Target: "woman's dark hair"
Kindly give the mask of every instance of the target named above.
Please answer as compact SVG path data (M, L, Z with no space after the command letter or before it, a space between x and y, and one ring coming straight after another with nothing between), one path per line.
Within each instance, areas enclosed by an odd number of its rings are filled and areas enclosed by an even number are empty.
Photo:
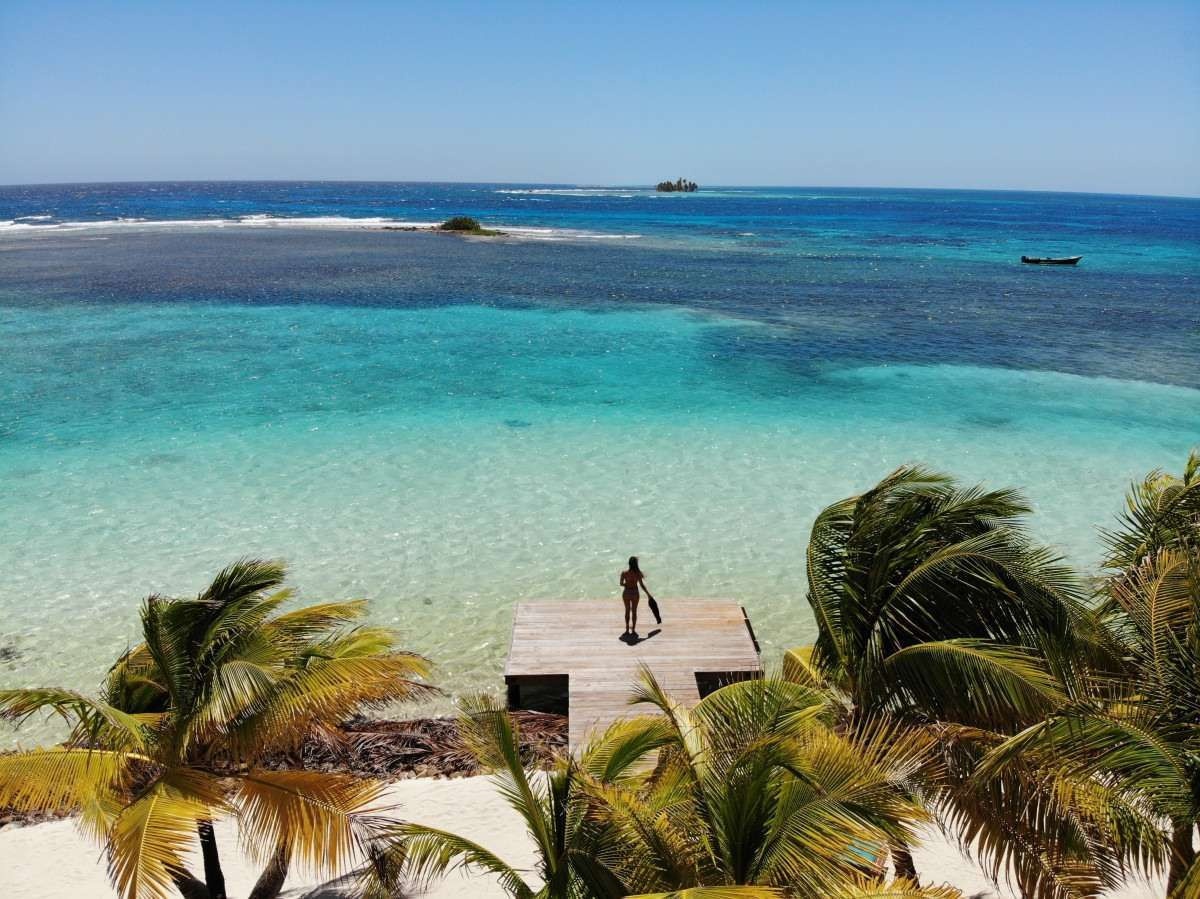
M633 572L640 573L638 557L632 555L629 559L628 564L629 570Z

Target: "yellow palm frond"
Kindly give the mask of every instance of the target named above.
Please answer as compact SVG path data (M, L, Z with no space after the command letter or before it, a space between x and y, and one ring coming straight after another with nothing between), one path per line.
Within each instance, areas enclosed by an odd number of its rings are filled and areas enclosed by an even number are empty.
M1193 863L1184 877L1167 899L1193 899L1200 894L1200 859Z
M589 776L603 783L623 782L646 773L647 765L653 761L655 751L670 741L672 732L668 723L660 716L640 716L619 720L589 742L580 756L580 765Z
M255 770L238 778L238 789L232 800L238 811L239 827L243 843L252 855L264 863L280 845L288 846L292 857L311 870L335 873L349 860L356 846L354 827L356 815L363 815L382 792L383 784L346 775L307 771L275 771Z
M627 883L637 884L644 888L696 881L696 871L705 865L713 850L709 831L697 814L689 780L655 783L655 788L642 796L623 785L609 785L591 782L583 786L594 807L593 814L603 821L612 837L602 860Z
M187 722L184 740L184 747L197 743L202 744L218 740L234 721L247 718L263 710L269 703L286 673L281 664L272 665L268 659L265 665L256 660L240 658L228 661L216 669L208 685L207 694Z
M633 687L628 701L630 705L647 705L659 710L673 730L673 741L680 755L692 772L697 781L702 780L708 765L701 729L697 726L691 711L681 704L664 689L647 666L642 666L638 673L638 678Z
M313 722L340 722L364 708L377 707L432 692L433 688L417 679L429 673L429 663L422 657L402 651L382 656L314 658L303 668L290 670L262 703L262 707L234 725L227 733L233 752L251 756L262 748L298 745Z
M363 618L367 610L367 602L363 600L346 601L316 604L277 616L266 624L265 629L273 639L284 639L307 642L323 635L335 628Z
M103 750L75 749L39 749L0 756L0 807L7 806L26 812L50 812L74 810L86 804L101 801L106 795L120 794L130 778L130 765L133 758L126 754Z
M109 830L107 846L109 876L122 899L166 899L175 893L172 871L184 867L187 854L197 837L199 822L211 819L212 811L208 805L182 793L166 782L158 781L119 814Z
M814 646L807 645L787 650L784 655L782 675L786 680L806 686L817 688L825 687L825 679L816 666L814 660Z
M899 879L889 883L867 880L847 885L830 893L827 899L960 899L963 895L959 889L948 885L940 885L923 887L909 880Z
M786 890L759 886L720 886L718 887L700 887L668 892L631 895L628 899L783 899L789 895Z
M155 715L145 717L129 713L102 701L72 690L50 687L0 690L0 718L21 721L39 712L47 712L59 716L74 728L79 739L94 744L101 736L107 745L139 751L145 747L145 726L158 720Z
M101 845L105 843L109 832L125 806L127 799L125 795L109 791L103 791L85 797L79 806L79 828L83 835Z
M490 874L495 878L512 899L532 899L536 894L525 882L519 871L479 844L448 832L418 824L406 824L396 828L397 840L391 844L387 856L375 856L370 866L363 870L369 884L373 873L384 868L390 868L402 876L405 885L423 887L455 870L462 869Z

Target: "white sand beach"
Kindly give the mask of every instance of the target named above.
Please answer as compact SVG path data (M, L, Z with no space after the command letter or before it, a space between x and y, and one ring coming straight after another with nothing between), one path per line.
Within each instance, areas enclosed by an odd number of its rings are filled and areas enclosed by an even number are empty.
M107 880L103 858L96 846L82 838L71 819L28 826L11 826L0 829L0 893L8 899L106 899L115 895ZM530 869L535 859L521 818L502 801L487 776L456 779L421 778L398 781L389 787L384 802L405 818L451 830L483 844L518 867ZM949 883L961 889L965 896L992 899L1021 899L1014 890L997 890L975 864L965 857L932 828L912 854L924 883ZM227 821L216 827L230 897L247 896L259 872L238 850L235 828ZM454 874L422 894L429 899L502 899L505 895L492 877ZM341 895L336 882L328 883L308 872L293 871L283 895L292 899L332 899ZM1149 884L1131 884L1111 895L1113 899L1152 899L1165 893L1162 881Z

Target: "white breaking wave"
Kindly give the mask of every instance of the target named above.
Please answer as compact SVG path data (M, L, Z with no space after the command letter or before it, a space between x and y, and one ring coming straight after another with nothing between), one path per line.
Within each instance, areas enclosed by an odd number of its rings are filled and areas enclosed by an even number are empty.
M138 218L122 218L92 221L47 222L52 216L32 216L0 221L0 234L39 232L90 232L120 229L140 230L254 228L282 229L375 230L388 227L399 228L436 229L441 223L437 221L416 221L383 217L314 216L306 217L283 217L266 214L252 214L233 218L179 219L162 220ZM572 229L513 226L488 222L486 226L498 229L513 237L535 240L620 240L641 238L641 234L613 234Z
M544 195L567 196L594 196L632 198L641 193L653 193L652 189L622 188L539 188L517 189L496 189L494 193L514 195Z
M432 228L441 223L428 221L412 221L381 217L354 218L338 216L282 217L265 214L257 214L231 218L187 219L158 220L132 217L93 221L31 222L32 218L47 219L51 216L28 217L0 222L0 233L7 231L77 231L122 228L140 229L235 228L247 227L260 228L369 229L376 229L387 226L399 227Z
M575 229L567 229L509 226L499 225L495 228L502 230L509 235L525 239L540 240L621 240L642 238L640 234L626 234L597 232Z

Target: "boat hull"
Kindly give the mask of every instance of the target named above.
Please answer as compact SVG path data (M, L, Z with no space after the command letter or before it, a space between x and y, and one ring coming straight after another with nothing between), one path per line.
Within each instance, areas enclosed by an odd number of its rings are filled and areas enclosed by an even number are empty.
M1081 260L1082 256L1078 256L1057 258L1046 258L1021 256L1021 262L1025 264L1038 265L1065 265L1074 266Z

